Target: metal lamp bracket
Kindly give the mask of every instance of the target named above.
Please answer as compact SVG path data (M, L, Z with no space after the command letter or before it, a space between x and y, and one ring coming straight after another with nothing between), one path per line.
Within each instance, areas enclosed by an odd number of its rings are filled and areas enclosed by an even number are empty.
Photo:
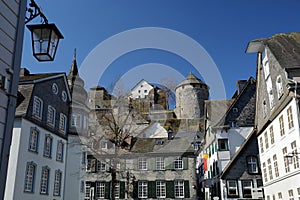
M48 24L48 21L46 17L43 13L40 7L36 4L34 0L30 0L29 7L26 8L27 13L29 13L29 16L26 16L25 19L25 24L26 24L38 16L40 16L42 18L42 22L46 24Z

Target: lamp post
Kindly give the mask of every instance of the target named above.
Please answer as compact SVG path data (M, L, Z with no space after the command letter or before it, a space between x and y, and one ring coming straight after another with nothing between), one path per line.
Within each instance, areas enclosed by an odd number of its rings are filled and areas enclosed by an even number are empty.
M42 18L43 22L42 24L27 25L27 28L31 31L32 39L32 45L33 55L37 60L41 62L46 61L53 61L55 56L59 41L59 40L64 38L63 36L55 24L48 24L48 20L47 19L41 10L38 6L34 1L35 0L31 0L29 4L30 8L27 8L27 13L28 11L29 15L27 18L26 16L25 25L36 17L39 16Z

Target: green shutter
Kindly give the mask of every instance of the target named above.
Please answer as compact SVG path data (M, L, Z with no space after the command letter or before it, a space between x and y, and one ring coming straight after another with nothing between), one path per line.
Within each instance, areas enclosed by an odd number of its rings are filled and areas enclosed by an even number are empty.
M189 181L185 180L187 181L184 181L184 197L186 198L190 198L190 194Z
M138 181L134 181L133 184L133 192L132 197L136 199L137 197L138 199Z
M155 158L148 158L147 161L147 166L148 168L146 169L150 171L151 169L151 171L156 169L156 165L155 167L156 162Z
M148 198L155 198L156 196L156 182L154 181L148 181Z
M174 168L174 158L172 157L167 157L165 160L165 169L168 170L173 170Z
M174 191L174 181L166 181L166 197L169 198L175 198Z
M182 157L183 163L183 169L188 169L188 157Z
M105 197L104 195L105 199L110 199L110 182L105 182Z
M125 182L120 182L120 199L125 199Z

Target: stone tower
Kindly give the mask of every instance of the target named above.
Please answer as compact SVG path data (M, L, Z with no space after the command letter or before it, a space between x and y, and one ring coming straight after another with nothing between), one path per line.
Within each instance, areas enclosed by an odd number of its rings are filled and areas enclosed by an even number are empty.
M204 110L204 101L208 99L209 95L209 87L193 74L191 72L176 88L175 90L176 94L176 106L175 113L178 119L195 119L200 118L203 116Z

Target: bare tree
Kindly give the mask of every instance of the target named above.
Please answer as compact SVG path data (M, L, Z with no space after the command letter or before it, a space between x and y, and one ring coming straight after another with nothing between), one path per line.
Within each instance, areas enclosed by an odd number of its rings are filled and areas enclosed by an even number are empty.
M130 98L126 95L122 94L120 86L116 91L115 87L114 93L120 95L112 97L108 100L103 100L104 102L99 102L100 105L97 106L95 105L91 115L92 115L93 122L91 124L90 131L94 133L94 136L97 140L102 137L106 138L108 140L114 144L114 151L105 152L99 148L93 152L96 157L102 157L106 155L113 154L115 155L111 157L110 163L106 163L111 167L109 171L111 178L111 199L115 199L115 191L118 180L117 179L118 170L117 163L120 163L120 159L123 153L126 152L128 153L133 143L133 139L144 127L136 124L138 120L143 120L132 108L130 104ZM124 176L130 176L130 172L126 172ZM95 99L94 102L98 102Z

